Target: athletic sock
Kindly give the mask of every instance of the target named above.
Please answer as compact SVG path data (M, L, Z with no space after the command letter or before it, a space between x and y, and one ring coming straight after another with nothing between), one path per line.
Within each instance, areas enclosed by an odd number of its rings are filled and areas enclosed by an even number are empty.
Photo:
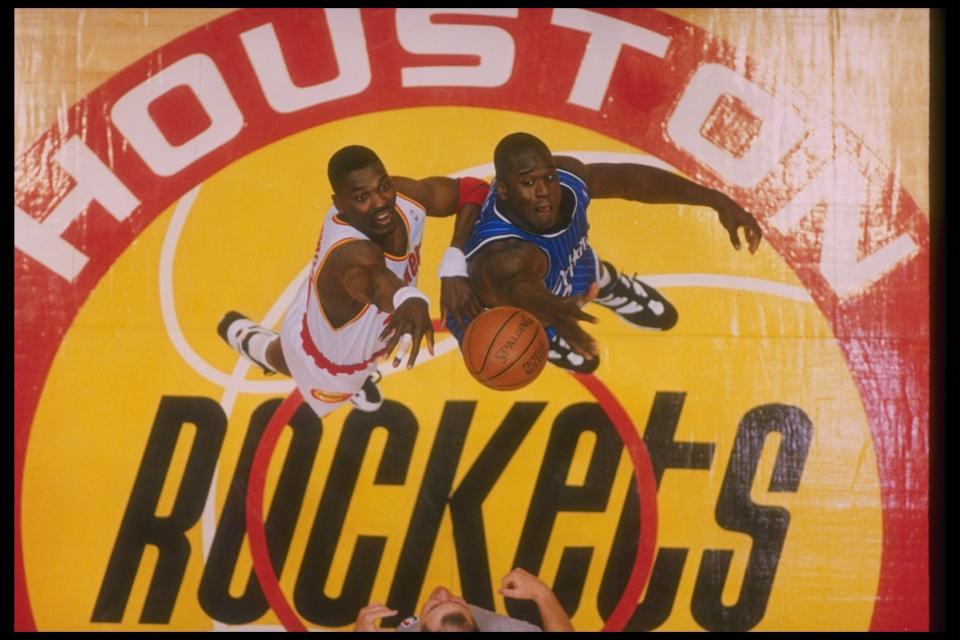
M255 364L271 372L275 372L274 368L270 366L267 360L267 349L274 340L278 338L279 334L253 322L246 318L239 318L230 324L226 331L228 343L241 354Z

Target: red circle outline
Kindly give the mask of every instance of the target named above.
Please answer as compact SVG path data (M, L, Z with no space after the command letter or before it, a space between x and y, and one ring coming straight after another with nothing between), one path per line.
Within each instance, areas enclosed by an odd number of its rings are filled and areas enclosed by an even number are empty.
M594 396L615 427L630 457L637 487L640 522L635 559L627 584L616 606L607 619L601 631L622 631L636 607L650 574L654 556L658 521L655 478L647 450L627 412L602 381L591 374L572 373L573 377ZM253 567L265 597L286 631L308 631L283 594L269 556L262 512L263 494L267 470L282 429L290 420L302 402L300 391L295 389L278 407L270 419L257 447L251 467L246 498L246 523Z

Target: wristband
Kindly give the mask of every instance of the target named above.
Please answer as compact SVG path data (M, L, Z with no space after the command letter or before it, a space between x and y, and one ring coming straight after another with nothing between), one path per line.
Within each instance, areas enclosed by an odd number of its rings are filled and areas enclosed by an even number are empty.
M429 299L425 294L415 287L411 286L405 286L398 289L393 296L393 303L395 312L406 300L413 298L419 298L425 301L429 307L430 302Z
M471 204L482 205L489 191L490 186L486 181L471 177L463 177L459 179L459 193L456 211L466 204Z
M458 248L451 246L445 250L440 262L438 272L439 278L452 277L468 277L467 263L463 252Z

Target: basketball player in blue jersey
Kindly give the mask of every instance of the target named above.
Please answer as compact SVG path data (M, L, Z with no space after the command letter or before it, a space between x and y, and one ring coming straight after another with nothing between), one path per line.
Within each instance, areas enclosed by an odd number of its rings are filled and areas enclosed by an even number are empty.
M546 326L550 342L549 361L561 367L584 374L594 371L600 363L595 340L578 325L580 321L596 322L595 318L580 308L590 300L610 309L633 325L665 331L676 324L678 312L658 291L637 279L617 272L610 263L602 261L588 242L587 208L591 198L619 198L648 203L670 203L707 206L715 209L735 249L740 249L739 229L743 230L750 253L755 253L763 234L755 218L727 196L664 170L637 164L585 164L571 157L554 157L545 143L528 133L514 133L502 139L494 153L496 178L464 249L471 283L483 305L490 307L507 305L523 308L537 317ZM459 338L461 329L449 320L458 314L448 314L448 326Z

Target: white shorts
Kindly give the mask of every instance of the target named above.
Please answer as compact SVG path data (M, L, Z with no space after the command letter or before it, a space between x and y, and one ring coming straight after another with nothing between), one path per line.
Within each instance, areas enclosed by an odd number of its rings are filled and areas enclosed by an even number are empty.
M304 399L318 416L322 418L348 402L353 394L361 389L367 377L377 369L376 363L372 362L363 370L347 374L336 374L317 365L313 358L305 351L301 334L305 307L306 296L298 295L286 314L280 334L283 352L286 363Z

